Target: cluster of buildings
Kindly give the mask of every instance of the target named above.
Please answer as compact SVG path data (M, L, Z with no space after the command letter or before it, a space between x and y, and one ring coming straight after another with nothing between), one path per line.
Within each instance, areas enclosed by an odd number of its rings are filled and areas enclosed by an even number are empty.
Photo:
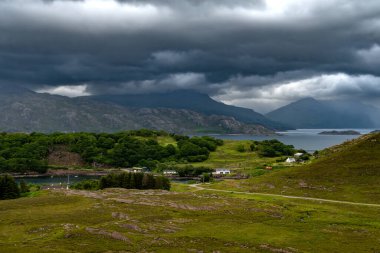
M231 170L227 168L216 168L212 173L212 175L218 177L222 176L229 175L231 174ZM295 163L301 161L302 157L305 154L300 152L295 154L294 155L293 157L289 157L284 161L287 163ZM145 167L134 167L132 168L126 168L122 169L123 171L135 173L142 172L148 172L148 169ZM178 176L178 172L174 170L164 170L162 174L166 176L173 177ZM270 166L268 166L264 169L269 170L270 170L274 169Z
M134 167L130 168L126 168L120 169L125 172L136 173L148 172L148 169L145 167ZM216 168L212 174L213 175L227 175L231 174L231 170L226 168ZM164 175L169 176L177 176L178 174L178 172L174 170L164 170L163 173Z
M125 172L135 173L139 173L146 172L148 171L146 167L134 167L130 168L126 168L120 169Z
M226 168L216 168L214 172L212 172L212 175L227 175L231 174L231 170ZM175 176L179 174L174 170L164 170L163 173L164 175L169 176Z

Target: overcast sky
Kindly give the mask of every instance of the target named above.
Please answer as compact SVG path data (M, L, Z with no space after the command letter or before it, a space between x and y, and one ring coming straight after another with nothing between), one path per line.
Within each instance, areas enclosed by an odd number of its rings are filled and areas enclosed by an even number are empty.
M196 89L226 103L247 107L264 112L298 99L311 96L320 99L353 99L380 105L380 0L372 0L169 0L0 0L0 83L25 85L35 90L71 96L110 93L132 93L153 92L180 89Z

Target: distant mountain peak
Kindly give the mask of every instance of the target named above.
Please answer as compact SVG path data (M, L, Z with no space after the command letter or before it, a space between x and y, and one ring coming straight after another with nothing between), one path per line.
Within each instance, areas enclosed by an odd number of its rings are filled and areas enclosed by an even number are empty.
M298 102L303 101L309 101L318 102L315 98L311 97L305 97L299 100L298 101Z
M282 123L290 125L296 128L373 128L376 124L374 114L380 115L380 111L376 111L371 107L358 102L346 101L320 101L310 97L306 97L270 112L266 116L271 119Z
M314 104L318 103L319 104L320 102L314 98L312 97L307 97L300 99L291 103L292 104Z
M92 99L105 102L110 102L124 107L145 108L160 108L183 109L195 111L209 116L214 115L234 117L237 120L249 124L256 124L273 129L286 129L288 127L268 119L261 114L251 109L228 105L212 99L209 95L192 90L177 90L163 93L138 94L110 95L101 95L89 97Z
M21 86L12 84L6 84L0 83L0 94L17 94L28 93L32 93L34 92L30 90Z
M258 124L247 124L238 120L233 117L224 115L208 115L191 110L154 107L150 108L123 106L113 103L98 101L88 97L70 98L63 96L37 93L23 88L7 86L3 86L5 91L0 93L0 131L9 132L54 132L58 131L69 132L87 131L92 132L114 132L126 130L145 128L151 129L164 130L169 132L184 133L210 132L219 133L273 134L273 131ZM200 100L193 97L190 101ZM178 98L178 95L172 95L172 97ZM142 97L136 97L138 101ZM149 95L146 101L149 101Z

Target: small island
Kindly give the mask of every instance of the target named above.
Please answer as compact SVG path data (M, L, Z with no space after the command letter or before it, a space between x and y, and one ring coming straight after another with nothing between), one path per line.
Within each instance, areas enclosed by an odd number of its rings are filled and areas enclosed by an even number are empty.
M334 131L324 131L319 133L319 135L360 135L361 133L357 131L352 130L348 130L340 131L332 130Z

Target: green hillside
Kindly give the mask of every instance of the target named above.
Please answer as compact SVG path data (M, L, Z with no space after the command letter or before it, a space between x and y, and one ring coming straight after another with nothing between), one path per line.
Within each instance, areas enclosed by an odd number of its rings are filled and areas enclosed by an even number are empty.
M226 190L233 189L243 191L274 193L286 195L304 196L369 203L379 203L380 189L378 185L380 173L380 133L364 136L353 141L325 150L319 154L319 158L307 165L281 169L245 180L226 180L220 183L197 185L178 184L174 183L171 191L151 190L111 189L93 191L67 190L41 190L20 199L0 201L0 252L205 252L260 252L264 253L279 252L295 253L304 252L379 252L380 225L379 214L379 206L341 203L331 203L306 199L288 199L278 196L254 195L229 192L205 191L201 187L214 187ZM260 158L253 152L239 152L236 145L244 145L248 148L249 142L226 141L223 146L219 146L215 152L210 152L209 159L197 164L222 165L234 165L243 170L249 167L259 165L259 161L270 163L274 158ZM180 150L182 143L171 136L158 135L154 147L165 148L171 144ZM131 136L144 143L148 140L142 136ZM185 140L200 142L199 138Z
M379 252L380 223L379 216L379 208L310 202L302 200L291 200L253 197L207 192L175 192L144 190L109 189L100 191L42 191L38 196L0 201L0 252L27 253L54 252L162 252L258 252L263 253L284 252L288 253L311 252Z
M312 197L373 203L380 203L380 133L363 136L364 137L322 151L319 159L308 165L286 169L251 178L245 181L226 181L219 184L215 184L214 187L221 188L237 188L255 192L261 192L276 193L286 195L308 196Z
M28 173L32 172L45 173L49 165L63 165L80 167L89 166L95 163L107 167L121 168L125 167L136 166L148 167L150 169L155 169L159 163L179 161L186 162L201 162L207 160L211 152L215 151L217 147L223 145L223 141L210 137L205 136L201 137L190 137L181 135L171 134L161 131L143 130L127 131L112 134L104 133L62 133L46 134L34 133L30 134L20 133L0 133L0 173Z

